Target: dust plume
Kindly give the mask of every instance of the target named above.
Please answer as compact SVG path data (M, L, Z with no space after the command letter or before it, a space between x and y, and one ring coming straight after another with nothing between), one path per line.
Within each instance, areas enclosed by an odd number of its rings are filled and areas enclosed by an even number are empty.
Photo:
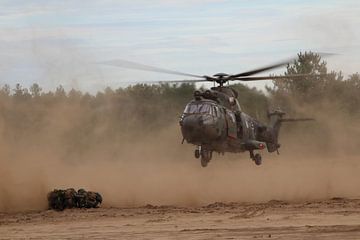
M11 116L2 114L0 120L0 174L2 178L0 185L0 211L15 211L35 209L43 209L47 208L46 193L55 188L84 188L98 191L104 196L104 206L136 206L148 204L185 205L198 205L221 201L261 202L273 199L297 201L335 197L359 197L358 189L360 181L359 144L359 122L327 109L318 112L306 109L307 113L317 118L316 122L287 125L282 129L281 138L282 147L280 156L263 153L264 163L259 167L249 160L248 154L226 154L222 156L215 154L214 158L207 168L202 168L198 160L193 157L193 146L185 144L181 146L181 134L176 120L153 131L146 131L146 126L134 124L127 125L122 121L114 121L104 113L96 120L89 121L90 116L89 109L81 105L65 103L59 103L50 107L43 105L28 110L27 105L18 105ZM33 119L29 125L23 126L26 111L35 112L38 119ZM116 134L112 134L116 125L124 124L126 128ZM15 108L12 102L3 102L2 110ZM136 123L136 119L129 115L127 121Z

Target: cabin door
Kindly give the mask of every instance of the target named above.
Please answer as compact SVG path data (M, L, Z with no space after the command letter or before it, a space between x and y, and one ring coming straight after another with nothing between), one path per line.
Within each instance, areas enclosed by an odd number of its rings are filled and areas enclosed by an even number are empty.
M226 110L226 115L227 129L227 133L228 137L235 138L237 138L237 128L235 114L233 112Z

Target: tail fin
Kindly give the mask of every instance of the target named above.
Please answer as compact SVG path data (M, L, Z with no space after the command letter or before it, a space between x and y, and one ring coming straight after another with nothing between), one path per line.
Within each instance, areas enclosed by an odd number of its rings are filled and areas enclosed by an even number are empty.
M267 148L269 152L279 151L277 150L280 148L280 144L278 143L278 139L281 126L282 122L290 122L307 121L311 121L316 119L310 118L283 118L283 117L286 113L278 109L272 112L268 112L269 124L267 128L267 134L268 138L266 142L267 142Z
M278 138L281 125L285 112L284 112L279 109L276 110L272 112L268 112L269 123L267 129L268 136L267 147L268 151L271 152L277 151L280 146L278 142Z

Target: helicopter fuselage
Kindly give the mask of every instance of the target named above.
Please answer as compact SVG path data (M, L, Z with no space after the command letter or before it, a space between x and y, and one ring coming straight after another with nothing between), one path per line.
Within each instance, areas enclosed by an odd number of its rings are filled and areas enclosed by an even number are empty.
M237 94L233 89L226 87L217 87L202 93L197 90L194 94L195 99L187 104L180 120L181 131L184 139L188 143L196 145L195 157L201 157L203 167L212 158L212 152L224 153L229 152L235 153L249 151L251 158L255 161L254 150L261 150L274 143L277 148L268 150L276 151L278 147L277 140L277 135L267 126L261 123L242 111L237 99Z
M251 145L256 139L256 134L255 130L260 124L248 115L242 112L236 113L222 106L211 100L195 100L188 104L180 120L180 124L183 137L189 143L214 151L221 153L228 152L242 152L253 149L263 149L265 145L258 147L252 147ZM188 112L192 110L194 112Z

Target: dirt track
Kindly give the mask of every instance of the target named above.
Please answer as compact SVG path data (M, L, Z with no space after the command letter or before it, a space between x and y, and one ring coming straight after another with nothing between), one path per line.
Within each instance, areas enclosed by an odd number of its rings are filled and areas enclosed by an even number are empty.
M0 239L7 239L80 239L84 238L99 239L212 239L302 239L360 239L360 200L351 200L336 198L330 200L299 203L289 203L278 201L272 201L265 203L254 204L240 203L216 203L196 208L168 206L154 206L150 205L136 208L104 208L84 210L75 209L62 212L48 211L21 213L6 213L0 214Z

